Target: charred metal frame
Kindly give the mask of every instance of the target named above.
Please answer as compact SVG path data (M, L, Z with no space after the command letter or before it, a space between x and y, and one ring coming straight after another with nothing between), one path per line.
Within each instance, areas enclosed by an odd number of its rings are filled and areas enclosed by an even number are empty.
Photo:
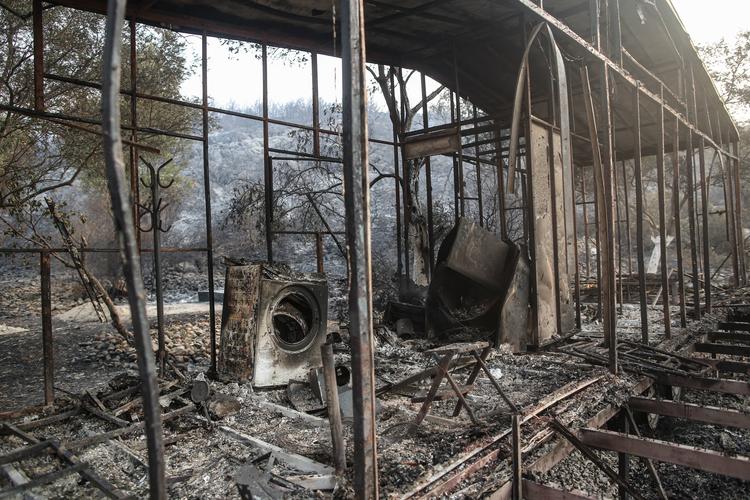
M734 285L747 284L742 225L737 131L722 127L723 110L720 103L709 109L706 96L706 116L699 116L694 68L682 61L682 95L670 88L622 47L619 2L590 1L591 40L586 40L545 9L542 2L512 0L521 14L524 42L531 22L543 22L556 35L575 46L583 65L599 75L598 108L593 109L600 130L589 137L572 132L575 138L601 149L602 192L590 199L591 190L582 174L575 207L582 207L582 231L586 254L582 260L576 251L575 295L577 323L580 327L580 283L590 282L592 274L590 225L597 228L596 280L612 371L617 372L616 297L623 303L623 238L627 241L627 276L632 274L630 203L623 157L631 153L634 162L637 271L642 338L646 344L650 339L643 246L642 111L657 118L656 148L661 295L665 337L671 336L671 322L667 235L668 220L672 218L675 232L674 253L676 258L680 325L686 326L688 317L681 222L683 198L687 203L692 294L691 311L695 319L712 309L711 291L712 271L708 233L708 198L713 162L706 173L706 148L713 149L719 161L726 209L726 223ZM365 5L361 0L341 0L344 113L344 169L346 184L347 257L351 277L350 304L352 321L355 409L355 489L364 497L377 497L376 439L374 434L370 247L367 148L369 142L393 147L398 275L410 272L409 216L408 175L411 165L403 153L403 139L394 128L392 141L367 137L365 60ZM211 367L216 367L216 330L209 148L209 113L225 114L262 122L266 213L266 247L268 260L273 260L273 239L276 234L314 236L318 270L323 272L323 237L339 235L323 220L325 231L275 231L273 225L273 153L292 153L292 160L332 161L321 156L320 135L341 135L320 126L317 51L311 51L313 126L291 123L268 117L268 46L260 39L262 55L263 107L262 117L208 105L207 30L200 31L202 95L199 103L145 94L137 90L136 16L129 23L130 49L130 88L118 92L130 102L130 122L120 126L128 135L131 196L138 202L137 161L139 151L155 149L139 142L148 133L201 142L207 243L204 247L162 248L161 253L206 253L209 280ZM463 108L456 45L451 46L454 82L451 90L451 126L458 127L460 135L474 138L451 156L454 164L454 216L466 214L466 201L477 201L480 224L485 221L481 168L491 169L497 180L501 236L508 237L508 212L522 210L524 241L533 252L533 206L528 179L533 166L527 161L510 165L505 145L507 124L482 116L473 105L470 119ZM34 109L0 105L0 109L41 119L52 119L81 129L80 124L100 125L98 121L45 111L44 80L49 79L101 90L103 85L47 73L44 64L44 31L41 0L32 0ZM50 255L66 249L45 248L0 249L1 254L36 253L40 255L45 404L53 403L54 360L52 353ZM144 99L201 110L201 135L146 128L138 124L137 99ZM618 116L611 90L614 85L632 90L634 152L617 151ZM270 124L312 131L314 155L272 150L268 142ZM435 244L431 163L425 159L430 272L434 262ZM466 197L464 167L472 162L476 167L477 197ZM520 177L522 207L506 206L505 190ZM425 7L420 9L399 9L388 18L421 15L444 18ZM590 442L624 445L626 439L589 433ZM670 376L668 384L702 387L700 379ZM495 150L480 150L480 133L492 132ZM619 195L615 158L622 160L624 201ZM529 138L531 80L527 74L527 122L524 136ZM430 127L426 102L422 110L422 133L441 127ZM81 248L82 253L117 253L115 248ZM626 236L621 235L620 203L624 203ZM581 172L590 164L574 157L574 170ZM706 418L731 418L708 410L698 412ZM666 182L671 172L672 198L667 201ZM685 151L686 172L680 172L680 151ZM643 83L625 69L626 64L646 79ZM660 412L688 411L661 404ZM716 390L746 390L727 383ZM425 74L421 73L421 93L426 96ZM700 271L703 276L704 304L700 295ZM226 30L225 35L240 38L244 35ZM671 171L667 170L666 154L671 154ZM141 253L153 252L138 241ZM595 218L590 220L590 204L594 205ZM371 23L373 27L387 20L380 18ZM83 128L88 132L102 135L102 131ZM562 265L555 253L554 268ZM615 273L615 246L619 263ZM711 343L698 348L712 350Z

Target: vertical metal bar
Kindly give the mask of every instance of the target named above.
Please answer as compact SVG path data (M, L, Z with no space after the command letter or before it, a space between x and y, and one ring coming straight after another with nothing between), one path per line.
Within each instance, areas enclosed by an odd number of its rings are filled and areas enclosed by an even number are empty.
M313 52L311 54L312 82L312 101L313 123L313 156L320 157L320 136L319 89L318 64L317 53Z
M42 327L43 369L44 379L44 395L45 405L52 405L54 402L54 353L52 331L51 282L50 254L43 250L40 254L41 301Z
M648 316L648 305L646 293L645 266L643 223L643 192L641 146L641 125L640 102L640 88L637 84L635 88L634 111L634 129L633 133L634 141L634 170L636 198L636 244L638 268L640 310L642 341L647 344L649 339Z
M324 260L323 258L324 252L322 234L319 232L315 233L316 254L317 272L320 273L324 273Z
M591 42L597 50L601 50L600 20L600 9L599 0L589 0L590 6L589 10L590 16L590 20Z
M702 135L699 140L699 169L701 193L701 216L703 229L702 234L703 266L704 293L705 301L705 309L706 313L711 313L711 281L710 258L709 228L708 223L708 200L709 180L706 175L705 160L705 143L704 138Z
M43 13L42 0L33 0L32 4L33 40L33 76L34 98L34 110L43 112L45 110L44 93L44 44Z
M457 127L459 139L461 138L461 126L462 118L461 103L460 84L459 80L457 50L454 42L452 46L453 66L456 101L456 113ZM463 165L463 148L459 146L458 155L458 172L459 182L460 204L460 211L461 217L465 217L465 183Z
M611 23L612 29L611 53L609 55L621 68L623 65L622 40L620 10L620 0L609 0L612 2L611 15L613 19Z
M512 415L512 444L513 448L512 453L512 465L513 469L512 482L512 500L522 500L523 496L522 491L523 472L521 438L520 417L518 413L514 412Z
M431 162L430 157L425 157L424 161L426 189L427 207L428 241L429 263L428 269L431 279L434 265L434 224L433 201L431 166ZM426 89L426 78L424 73L420 73L421 77L422 107L423 128L429 128L428 107Z
M737 232L736 237L738 248L738 268L740 275L740 285L747 285L747 276L745 262L745 247L744 243L745 239L743 232L742 217L742 198L740 190L740 176L739 178L740 162L736 159L730 160L734 165L734 173L735 201L736 205L735 210ZM738 142L734 141L732 144L733 153L735 157L739 157Z
M408 111L406 104L407 96L407 90L401 82L404 82L402 72L402 68L398 68L399 80L400 101L399 142L401 146L400 150L402 166L404 221L404 254L405 282L407 287L411 288L412 278L411 259L410 255L412 251L417 252L419 249L412 249L410 238L411 234L412 206L411 178L412 174L412 161L407 158L405 153L404 134L409 131L405 130L406 120L406 115Z
M166 369L166 350L164 332L164 305L162 289L161 268L161 253L160 249L161 241L161 222L159 210L161 200L160 197L160 185L159 172L149 168L151 179L151 217L153 253L152 255L153 263L154 280L156 288L157 314L157 343L158 347L157 354L160 375L164 378Z
M615 169L615 174L613 177L613 189L615 209L616 225L617 262L617 297L619 304L618 312L622 313L623 295L623 256L622 252L623 248L622 241L622 217L620 205L619 187L617 181L618 177L616 172L617 162L616 160L612 162Z
M343 84L343 149L347 239L349 251L350 270L349 308L353 381L354 433L355 464L354 471L354 492L357 498L366 499L378 498L377 450L375 428L375 392L372 323L372 301L368 164L367 103L367 86L365 74L364 6L362 0L341 0Z
M665 168L664 160L665 151L664 108L663 103L659 105L657 129L657 152L656 156L657 168L657 188L659 211L660 268L661 274L662 300L664 328L666 338L671 338L671 324L670 301L669 296L671 292L669 285L669 275L667 267L667 244L666 240L667 236L666 223Z
M263 132L264 172L265 223L265 228L267 260L273 263L273 207L274 199L273 188L273 165L269 153L269 125L268 114L269 110L268 91L268 62L267 47L264 43L261 48L262 70L262 90Z
M632 276L633 272L632 263L633 262L632 255L632 243L630 219L630 212L628 184L628 180L626 176L627 168L624 159L621 163L622 170L623 190L625 214L625 225L627 230L626 234L627 254L627 261L628 277ZM630 286L629 282L627 286L628 294L628 299L630 299Z
M130 122L131 128L130 139L133 144L129 149L129 162L131 195L135 202L132 208L134 220L138 220L138 205L140 202L140 188L138 180L138 149L135 145L138 140L137 127L138 129L137 110L137 29L136 20L132 19L129 24L130 46L130 70L129 74L130 84ZM136 231L137 248L141 250L141 231Z
M145 292L140 271L140 262L135 236L135 222L132 218L122 151L120 105L120 55L122 40L122 32L126 0L109 0L104 42L102 69L102 122L104 161L115 227L120 238L123 260L123 271L126 281L137 355L147 442L150 499L161 500L166 498L165 468L160 407L158 403L158 386L145 306Z
M558 335L563 335L560 281L560 264L559 260L560 252L558 236L557 190L555 166L554 130L551 126L547 128L548 139L547 150L547 158L549 178L549 183L548 187L550 195L551 218L551 222L553 234L551 235L553 250L553 272L555 303L555 308L556 330Z
M581 305L579 256L578 243L577 220L576 193L575 195L576 185L575 180L577 167L575 162L571 157L571 176L570 181L573 194L573 215L572 219L573 223L572 229L574 256L574 276L575 312L576 328L581 329ZM575 154L571 149L571 155Z
M346 470L346 446L344 438L339 400L338 387L336 379L335 367L333 351L333 345L327 342L320 346L321 351L325 386L327 410L331 432L333 448L333 455L335 470L338 475L343 474Z
M502 148L501 133L501 129L498 127L495 132L497 141L496 149L497 149L496 159L497 163L497 183L499 207L499 220L501 236L504 240L508 238L506 215L505 197L504 166L504 160L501 152Z
M460 194L461 190L459 186L460 179L458 161L456 154L452 155L453 173L454 206L454 217L456 224L463 213L461 207L464 205ZM455 105L454 99L455 93L451 91L450 96L451 119L451 123L455 123L456 120Z
M695 203L694 174L694 151L692 139L692 132L689 128L687 131L687 142L686 161L687 177L686 175L688 201L690 250L691 260L693 307L693 311L694 319L700 319L701 315L700 299L699 270L697 246L696 215Z
M675 124L673 140L673 153L672 157L673 163L673 178L672 189L673 213L675 229L675 249L677 256L677 269L678 289L680 304L680 321L682 329L686 327L686 317L684 287L684 277L682 249L680 205L680 189L679 146L680 139L679 134L679 118L675 116Z
M613 223L614 219L613 189L612 184L614 173L614 131L612 125L610 86L610 78L608 66L604 63L601 68L602 79L601 98L603 118L601 132L604 139L605 150L603 170L604 190L604 205L599 207L599 211L604 211L607 215L598 220L603 221L608 225L603 233L607 235L607 244L602 267L602 274L603 280L606 284L608 307L603 310L603 321L608 323L609 340L605 338L609 345L609 354L610 370L613 374L618 372L617 349L617 334L616 325L617 317L615 311L615 284Z
M483 208L482 183L481 178L481 163L479 160L480 156L480 152L478 144L479 136L476 132L474 136L475 147L476 167L477 201L478 202L479 222L480 227L483 227L484 223ZM475 124L474 126L476 130L477 110L476 105L473 105L473 117Z
M204 31L202 35L202 146L205 213L206 230L207 264L209 295L209 317L211 362L210 369L211 373L216 373L216 327L213 248L211 199L209 153L209 130L208 107L208 85L207 74L208 70L207 37Z
M393 167L395 186L395 201L396 223L396 240L397 262L397 274L400 281L403 271L402 242L401 238L402 232L401 193L401 177L399 174L399 137L396 123L392 121L393 158ZM396 95L395 90L394 72L390 70L390 92L394 100Z
M586 196L585 175L581 175L581 193L583 205L583 214L584 236L585 260L586 275L588 280L591 276L590 253L589 223L588 218L588 203Z

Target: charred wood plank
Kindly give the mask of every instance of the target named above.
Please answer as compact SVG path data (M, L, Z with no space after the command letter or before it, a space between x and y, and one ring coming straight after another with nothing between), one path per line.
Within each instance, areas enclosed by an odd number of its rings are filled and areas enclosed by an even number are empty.
M727 476L747 481L750 480L750 458L738 456L731 456L715 451L659 440L628 435L612 431L585 428L580 431L581 441L588 446L605 450L630 454Z
M750 415L736 410L694 404L640 397L631 397L628 404L633 410L701 422L723 426L727 426L750 429Z

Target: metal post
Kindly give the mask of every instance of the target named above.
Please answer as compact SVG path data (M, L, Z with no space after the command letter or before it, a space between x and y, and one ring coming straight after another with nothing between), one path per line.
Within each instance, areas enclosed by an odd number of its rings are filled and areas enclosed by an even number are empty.
M411 251L419 251L416 249L412 249L410 240L412 208L411 204L412 200L411 187L411 172L412 160L406 158L404 142L405 126L406 114L409 111L406 106L407 89L400 83L404 81L401 68L398 68L399 79L400 107L400 115L399 138L402 167L403 197L403 206L404 212L403 216L404 256L405 283L408 291L411 287L412 279L411 260L410 255Z
M457 224L459 217L463 216L462 205L463 207L463 201L460 192L459 184L460 180L459 169L457 156L452 154L453 174L454 208L454 219ZM450 96L451 123L455 123L456 120L455 105L454 99L455 93L451 91Z
M137 115L137 39L136 22L133 18L129 23L130 33L130 70L129 74L130 86L130 124L132 128L130 135L129 162L131 195L134 199L133 210L133 219L138 221L138 205L140 202L140 190L138 180L138 162L139 152L137 146L138 137L137 130L138 126ZM140 231L136 231L137 248L141 250L141 236Z
M44 47L43 14L42 0L33 0L32 4L33 28L33 76L34 98L34 110L43 112L45 110L44 95Z
M52 319L51 296L51 281L50 256L49 252L43 251L40 254L41 299L42 329L43 365L44 385L44 395L45 405L52 405L54 402L54 356L52 330L51 317Z
M344 439L339 400L338 387L336 379L335 367L333 351L333 345L327 342L320 347L321 351L325 386L327 410L331 432L331 436L333 448L333 456L336 474L341 476L346 470L346 445Z
M512 415L512 444L513 448L512 453L512 464L513 468L512 483L512 500L520 500L523 498L522 491L522 483L523 479L522 474L522 463L521 440L520 417L518 413L515 411Z
M611 373L617 373L617 334L616 327L617 317L615 311L615 284L613 223L614 219L614 213L612 180L614 173L614 152L610 92L610 80L608 67L604 63L601 68L602 76L601 100L603 117L601 131L605 148L603 167L604 193L604 205L598 208L607 214L601 218L608 226L603 233L607 235L607 242L605 256L602 266L602 274L607 292L605 297L608 302L603 311L603 321L607 323L608 328L605 327L605 333L609 333L609 338L604 337L609 346L609 357L610 369Z
M689 128L687 131L687 147L686 156L688 208L690 247L692 280L693 310L694 319L698 320L701 316L700 299L699 270L697 246L696 214L695 203L694 174L694 153L692 138L692 132Z
M432 188L431 165L430 157L425 157L425 173L427 208L428 240L429 264L428 268L431 279L434 265L434 228L433 197ZM425 74L421 73L422 110L423 120L423 128L427 129L429 124Z
M165 466L160 407L158 403L158 385L144 299L145 292L140 271L140 262L135 236L135 223L132 216L122 153L121 124L119 100L120 92L120 55L122 39L122 30L126 4L125 0L109 0L104 43L102 70L102 126L105 167L115 226L120 237L123 260L123 273L125 277L135 340L143 403L149 474L149 490L151 499L161 500L166 498Z
M657 152L656 156L657 168L657 189L659 209L660 259L664 329L666 338L671 338L671 324L670 301L669 296L671 292L669 288L669 275L667 267L666 223L665 184L665 168L664 159L665 153L664 108L663 104L660 104L658 113L657 124L658 129L657 134Z
M268 108L268 64L267 47L264 43L261 50L262 64L262 83L263 139L264 163L264 190L265 212L265 229L267 258L268 262L273 262L273 169L272 160L269 154L269 131Z
M401 240L402 230L401 195L401 177L399 174L399 137L396 123L392 122L393 159L393 165L395 192L396 233L397 270L397 275L400 281L403 271L402 238ZM394 72L390 71L390 91L394 101L396 95L395 91Z
M482 228L484 224L483 209L482 183L481 178L481 164L479 160L480 154L478 142L479 142L479 135L475 132L474 136L476 164L476 172L477 198L479 218L479 224ZM476 105L473 105L473 117L475 124L474 126L476 130L477 109Z
M322 236L321 232L315 232L316 253L317 271L319 273L324 273L324 263L323 256L324 252Z
M680 321L682 329L686 327L686 316L684 290L684 284L681 227L680 223L681 217L680 205L679 156L679 143L680 139L679 134L679 118L675 116L675 125L673 143L673 153L672 157L673 163L673 180L672 189L673 213L675 229L675 250L677 254L677 269L678 289L680 304Z
M699 140L699 169L701 192L701 214L703 230L702 234L703 252L703 275L704 285L705 307L706 314L711 312L711 281L710 258L709 228L708 223L708 200L709 180L706 175L705 160L705 142L702 135Z
M507 224L506 220L505 193L504 171L504 160L501 152L502 146L501 135L501 129L498 127L495 131L497 142L496 150L497 149L496 157L497 165L497 183L499 207L499 220L501 236L504 240L508 238Z
M456 103L456 112L457 130L460 139L461 137L461 129L462 115L461 106L460 85L458 73L458 61L455 43L452 46L453 66L455 89ZM465 217L465 186L463 164L463 148L459 146L458 153L458 175L459 185L460 207L460 213L461 217Z
M319 100L319 91L318 64L317 53L313 52L311 54L312 82L312 102L313 124L313 155L320 158L320 116L319 109L320 105Z
M211 198L209 159L209 131L208 108L208 85L207 74L208 70L207 61L207 37L204 31L202 38L202 147L204 194L206 233L207 263L209 298L209 315L211 362L210 373L216 373L216 327L213 248Z
M590 279L591 275L590 254L589 222L588 219L588 202L586 198L585 175L581 175L581 194L583 206L583 215L584 237L585 259L585 266L587 279Z
M634 121L635 121L633 134L634 138L634 168L636 199L636 243L638 267L640 310L642 342L647 344L649 339L648 324L648 306L646 293L645 266L643 223L643 190L641 156L641 125L640 102L640 87L636 86L635 90L634 109Z
M627 244L627 261L628 277L632 276L633 272L632 265L633 260L632 257L632 244L630 220L630 213L628 183L626 176L626 172L627 168L624 159L621 163L622 171L623 189L625 213L626 240ZM630 284L628 283L627 287L628 299L630 301Z
M372 302L368 165L367 102L367 84L365 74L364 5L362 0L341 0L343 89L343 146L346 222L350 276L349 305L353 387L354 427L354 492L357 498L364 499L378 498L377 452L375 426L375 393L372 322Z
M740 168L740 162L735 158L739 158L738 141L732 142L732 148L735 159L731 160L735 167L733 170L734 174L735 198L736 208L735 206L736 226L737 230L736 234L736 238L738 245L738 268L740 275L740 285L747 285L747 276L745 262L745 252L744 237L742 221L742 202L740 188L739 186L740 182L739 172Z

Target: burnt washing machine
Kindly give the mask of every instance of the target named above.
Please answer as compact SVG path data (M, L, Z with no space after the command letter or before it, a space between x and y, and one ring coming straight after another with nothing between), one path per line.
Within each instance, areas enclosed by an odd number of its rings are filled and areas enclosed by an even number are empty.
M322 367L320 347L326 339L328 288L327 282L321 275L295 273L282 264L254 263L246 265L231 265L227 266L222 318L222 323L217 371L219 378L225 381L252 382L254 387L271 387L287 385L290 380L306 380L310 370Z

